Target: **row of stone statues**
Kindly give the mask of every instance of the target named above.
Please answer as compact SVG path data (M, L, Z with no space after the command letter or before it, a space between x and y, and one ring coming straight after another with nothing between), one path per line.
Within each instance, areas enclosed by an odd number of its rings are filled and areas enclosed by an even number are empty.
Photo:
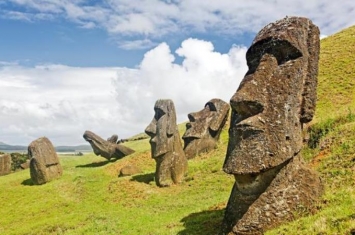
M294 211L299 207L310 209L322 193L323 187L320 179L316 172L307 167L300 156L302 145L302 131L304 123L311 121L315 110L319 52L320 48L319 37L319 29L308 19L300 17L287 17L263 28L256 36L246 56L249 69L236 92L229 101L232 109L230 124L228 146L223 168L226 173L234 175L235 181L227 206L220 234L262 234L268 229L294 218ZM226 106L218 105L212 100L206 104L205 109L196 114L189 114L189 121L184 137L184 152L181 146L176 121L175 109L172 100L158 100L154 105L155 115L145 131L150 137L151 153L156 162L156 182L160 187L181 182L187 169L187 160L203 149L207 149L214 145L213 137L218 136L225 117L218 111L230 109ZM220 116L219 121L213 121L212 115Z
M156 101L154 108L155 114L150 124L146 127L145 132L150 136L151 156L156 162L155 180L158 186L167 186L182 182L187 171L188 161L199 153L214 148L228 116L229 108L232 109L230 122L228 147L223 167L224 172L234 175L235 181L226 209L222 225L221 234L262 234L268 229L294 218L297 207L312 209L324 189L317 173L306 166L300 155L302 144L302 130L304 124L311 121L315 112L319 53L320 48L319 37L319 29L309 19L300 17L287 17L264 27L256 36L246 55L249 69L236 92L230 99L230 105L219 99L211 99L200 112L188 114L189 121L186 125L186 131L182 138L184 142L183 148L176 121L176 114L173 101L168 99ZM42 184L63 174L55 151L48 138L40 138L29 145L31 179L36 184ZM82 137L91 144L95 154L110 160L112 158L121 158L135 151L118 143L116 135L106 140L87 130ZM6 158L0 155L0 166L5 166Z
M181 144L181 140L177 125L175 108L172 100L157 100L154 107L155 114L151 122L144 131L150 136L151 154L156 162L156 166L155 179L158 186L168 186L173 183L176 184L182 181L187 170L187 160L192 158L201 152L208 151L216 146L220 134L228 116L229 106L227 103L219 99L211 99L200 112L192 113L188 115L189 121L186 125L186 131L182 138L184 141L184 149Z

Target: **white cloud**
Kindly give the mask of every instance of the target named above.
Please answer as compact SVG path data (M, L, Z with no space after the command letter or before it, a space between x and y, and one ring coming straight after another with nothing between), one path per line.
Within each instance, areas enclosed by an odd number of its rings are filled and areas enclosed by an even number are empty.
M150 121L154 114L153 107L157 99L172 99L175 105L179 122L186 121L188 113L200 110L209 99L216 98L220 98L228 102L230 98L237 88L247 69L245 59L246 48L235 46L231 48L228 54L223 54L214 51L213 46L210 42L194 39L186 39L176 53L184 58L181 65L174 63L175 58L167 44L163 43L146 53L142 61L138 70L128 76L123 73L118 73L115 83L119 106L125 111L123 115L128 116L123 126L126 126L133 129L139 127L137 131L142 132ZM119 99L123 97L126 99Z
M164 1L156 0L105 0L90 6L88 2L79 0L74 1L66 0L8 0L13 4L21 7L22 11L14 12L6 5L2 7L2 17L23 20L37 20L42 18L50 19L49 14L53 17L61 17L76 23L81 27L87 28L98 27L104 28L109 33L113 35L130 36L137 36L136 40L142 40L146 38L153 41L158 39L167 34L186 32L207 32L211 34L219 34L236 35L242 32L257 33L264 25L289 15L305 16L311 19L320 27L322 34L329 35L351 25L355 24L354 12L355 6L355 1L349 0L342 1L340 5L337 1L329 1L325 3L321 0L267 1L256 0L252 1L230 0L209 1L201 0Z
M144 39L142 40L138 40L122 41L118 41L118 46L121 48L128 50L145 49L146 49L153 47L155 45L157 45L150 40L148 39Z
M0 94L0 141L12 144L28 144L33 140L41 136L47 136L56 145L85 143L82 136L85 130L91 130L105 138L117 133L120 138L125 138L144 131L154 115L153 107L156 100L162 98L168 98L174 101L176 108L179 122L187 120L187 113L202 109L205 103L212 98L220 98L228 101L237 88L246 71L245 55L246 47L233 46L227 54L216 52L210 42L194 39L186 39L176 53L184 58L181 65L174 63L175 57L167 44L163 43L146 53L139 67L135 69L121 68L86 68L70 67L62 65L42 65L31 68L21 67L20 65L1 63L0 68L0 87L4 88Z

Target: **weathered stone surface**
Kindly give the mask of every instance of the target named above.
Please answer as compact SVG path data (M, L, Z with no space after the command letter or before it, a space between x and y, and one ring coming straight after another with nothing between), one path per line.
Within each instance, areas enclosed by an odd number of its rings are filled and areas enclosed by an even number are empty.
M107 141L112 143L116 144L118 140L118 135L113 135L107 139Z
M198 154L202 152L206 152L216 147L220 134L225 124L228 117L229 108L229 104L220 99L212 99L206 103L204 109L197 112L188 114L189 121L186 125L186 131L183 136L184 144L184 150L187 160L193 158Z
M235 184L228 202L222 227L222 234L262 234L267 230L293 218L295 209L299 206L310 209L321 194L323 189L319 176L313 171L305 166L299 153L302 146L302 133L303 123L309 122L312 118L315 110L319 49L319 29L309 19L298 17L287 17L265 27L258 33L246 55L249 68L237 91L230 100L232 110L227 153L223 168L225 172L235 176Z
M30 172L31 178L33 183L39 185L44 184L48 182L61 176L63 171L54 147L50 141L47 137L42 137L30 143L28 150L28 154L30 158Z
M122 167L119 174L120 177L135 175L135 174L142 173L142 170L136 166L134 165L127 165L123 167Z
M155 182L159 186L170 186L172 183L177 184L183 181L184 176L187 170L187 159L182 148L180 136L177 128L175 107L172 100L157 100L154 107L155 113L154 118L144 131L150 136L151 154L156 162Z
M115 135L107 139L109 140L107 141L103 139L99 136L90 131L85 131L84 135L83 136L84 139L89 142L92 147L94 152L97 156L101 156L109 160L112 158L116 158L119 159L124 157L135 152L134 150L130 148L120 144L116 144L118 137Z
M28 169L30 166L30 160L27 160L27 161L21 164L20 163L20 168L23 169Z
M10 172L11 174L11 158L10 154L4 154L0 155L0 176L9 174Z

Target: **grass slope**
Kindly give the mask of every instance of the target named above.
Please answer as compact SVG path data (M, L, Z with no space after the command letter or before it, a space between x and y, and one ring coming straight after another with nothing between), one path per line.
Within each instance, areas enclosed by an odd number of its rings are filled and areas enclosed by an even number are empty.
M0 199L2 203L0 209L1 218L0 227L0 234L182 234L207 234L217 232L223 215L223 211L233 183L233 177L227 175L221 170L226 150L227 132L224 131L219 147L208 154L204 154L189 162L189 172L185 181L182 185L165 188L160 188L155 185L154 178L155 162L150 156L150 147L147 140L126 143L130 147L136 148L137 152L123 159L113 162L108 162L104 159L93 155L60 157L64 169L64 173L61 178L40 186L32 185L28 170L0 177ZM128 164L134 164L143 170L143 174L130 177L117 177L119 169Z
M0 234L120 234L124 235L137 234L175 234L184 235L217 234L234 179L221 170L225 155L228 136L226 128L222 133L218 148L207 154L202 154L189 162L189 170L186 181L181 185L168 188L158 188L154 182L155 161L150 157L150 147L147 139L124 143L137 152L116 162L109 162L92 154L78 157L60 157L64 170L62 178L41 186L31 185L28 169L0 177ZM312 214L305 210L295 212L301 218L265 233L269 234L355 234L355 123L354 84L355 74L353 66L355 50L355 26L321 41L321 52L317 110L315 119L309 130L312 145L304 147L302 153L309 165L320 173L325 185L325 193L318 205L316 213ZM134 164L142 169L144 173L130 177L118 178L117 175L120 168L127 164ZM184 129L183 123L179 129L182 133Z
M336 34L330 36L321 40L321 49L319 66L318 87L317 91L318 97L315 121L321 121L330 118L334 118L346 114L349 110L354 111L355 103L355 71L354 67L355 61L355 25Z

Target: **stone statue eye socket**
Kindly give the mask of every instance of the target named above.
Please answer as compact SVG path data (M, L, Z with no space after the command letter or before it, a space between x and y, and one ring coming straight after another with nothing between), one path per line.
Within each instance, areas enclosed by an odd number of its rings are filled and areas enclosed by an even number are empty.
M165 112L160 109L155 109L155 114L154 118L157 120L158 120L163 116L165 115Z
M208 107L210 111L217 111L216 107L213 103L209 102L205 105L205 109L206 108Z
M269 54L273 55L276 59L279 65L280 65L290 60L296 59L302 56L302 53L288 41L271 38L267 38L260 41L251 46L248 50L246 56L249 69L246 75L254 73L256 69L259 65L260 61L264 54Z

